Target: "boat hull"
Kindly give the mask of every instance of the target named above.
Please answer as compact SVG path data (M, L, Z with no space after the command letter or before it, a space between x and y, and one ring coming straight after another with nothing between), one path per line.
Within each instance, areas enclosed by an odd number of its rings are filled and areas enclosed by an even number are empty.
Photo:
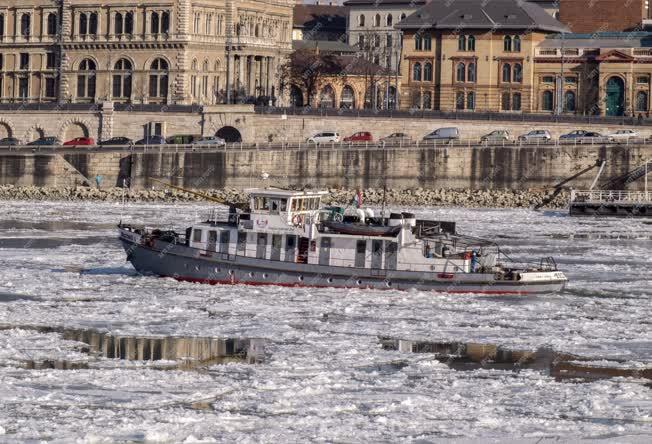
M564 288L566 279L543 276L536 280L528 282L510 281L495 281L492 274L470 273L454 273L450 274L372 269L359 269L267 260L200 250L156 240L146 245L140 243L138 237L131 233L123 232L120 239L127 254L127 258L138 272L172 278L182 281L215 284L271 285L291 287L358 288L432 291L451 293L467 293L505 295L517 295L558 292Z

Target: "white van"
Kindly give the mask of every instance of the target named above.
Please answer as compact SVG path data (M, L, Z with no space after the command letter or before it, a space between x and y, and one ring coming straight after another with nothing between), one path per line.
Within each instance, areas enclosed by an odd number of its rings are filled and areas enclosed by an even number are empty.
M440 128L430 133L423 137L423 141L446 141L459 140L460 137L458 128L454 127L449 127L445 128Z
M313 143L317 144L324 143L331 143L335 142L336 143L340 141L340 137L339 133L332 131L326 131L318 133L307 139L307 143Z

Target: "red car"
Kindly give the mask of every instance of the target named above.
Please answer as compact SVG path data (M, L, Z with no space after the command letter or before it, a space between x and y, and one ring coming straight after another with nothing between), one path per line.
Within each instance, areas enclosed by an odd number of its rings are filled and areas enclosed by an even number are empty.
M95 141L93 138L87 137L77 137L62 144L65 146L86 145L84 146L95 145Z
M371 142L373 141L373 137L371 133L370 132L362 131L363 132L358 132L348 137L344 138L343 142Z

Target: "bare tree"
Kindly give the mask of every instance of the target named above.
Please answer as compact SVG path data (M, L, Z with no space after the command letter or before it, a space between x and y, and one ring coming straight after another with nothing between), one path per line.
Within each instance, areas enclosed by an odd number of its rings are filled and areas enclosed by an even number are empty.
M280 87L282 92L293 84L299 86L306 94L306 105L311 106L313 98L316 92L316 87L320 82L321 78L327 75L337 75L340 70L338 67L336 56L328 53L320 53L319 51L304 49L299 49L290 54L285 63L279 67Z

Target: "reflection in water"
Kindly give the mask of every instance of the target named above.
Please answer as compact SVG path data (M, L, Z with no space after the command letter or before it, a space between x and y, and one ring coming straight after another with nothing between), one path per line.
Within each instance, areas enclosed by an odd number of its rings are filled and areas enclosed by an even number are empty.
M456 342L438 342L403 340L381 337L380 341L383 348L387 350L395 350L407 353L423 353L434 354L434 358L456 370L468 370L489 369L518 371L522 369L534 369L554 377L558 380L581 380L585 381L617 377L628 377L652 379L652 367L636 368L633 363L621 360L611 360L607 361L602 358L592 358L582 357L566 353L560 353L545 347L534 350L510 350L491 344Z

